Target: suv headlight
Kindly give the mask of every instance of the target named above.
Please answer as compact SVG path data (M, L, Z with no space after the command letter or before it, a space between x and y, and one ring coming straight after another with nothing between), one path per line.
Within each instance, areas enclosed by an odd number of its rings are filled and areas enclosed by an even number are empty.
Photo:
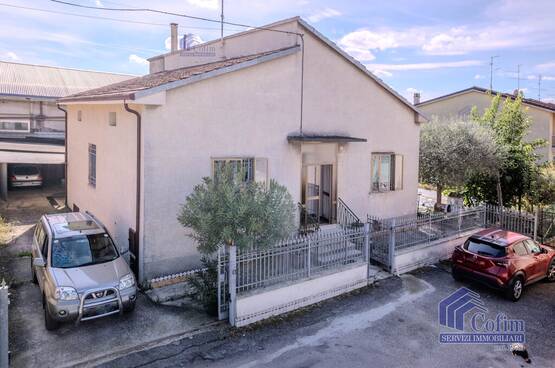
M74 300L78 299L78 294L76 290L72 287L57 287L55 291L55 299L60 300Z
M118 288L121 290L129 288L135 285L135 280L133 275L132 274L128 274L120 279Z

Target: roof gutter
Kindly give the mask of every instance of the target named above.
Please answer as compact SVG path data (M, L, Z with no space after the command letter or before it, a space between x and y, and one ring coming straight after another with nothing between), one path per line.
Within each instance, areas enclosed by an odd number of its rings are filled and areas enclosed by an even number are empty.
M140 250L140 213L141 207L140 203L141 195L141 164L142 160L141 151L141 145L142 123L141 116L139 112L130 108L125 100L123 104L125 109L125 110L135 115L136 117L136 198L135 237L134 242ZM139 280L142 280L142 274L143 270L140 264L138 264L138 276ZM136 262L139 262L139 259L136 259Z
M65 206L68 207L68 174L67 176L68 170L68 115L67 110L63 108L57 103L56 107L64 113L64 168L65 184L64 182L65 188L65 194L64 198Z

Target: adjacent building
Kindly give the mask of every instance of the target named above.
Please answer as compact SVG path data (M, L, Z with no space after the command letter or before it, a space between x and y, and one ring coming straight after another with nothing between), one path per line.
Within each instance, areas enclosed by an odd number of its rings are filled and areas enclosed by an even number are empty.
M61 97L131 78L132 76L37 65L33 65L0 61L0 197L5 200L8 195L8 174L10 165L19 164L31 164L39 166L46 182L58 182L64 177L65 153L64 145L65 133L65 112L57 107L56 100Z
M503 99L509 98L514 99L516 94L502 93L475 86L459 91L455 92L426 101L420 102L419 94L415 95L414 103L421 111L432 119L438 119L445 120L456 119L469 120L472 107L476 106L479 113L482 113L485 109L491 105L492 96L500 94ZM535 99L523 98L523 104L532 120L532 125L527 138L531 141L538 139L542 139L546 141L547 145L537 150L543 161L553 161L555 150L555 104L540 101Z
M177 31L173 25L172 52L150 59L150 74L145 76L76 94L58 100L68 110L68 203L76 210L90 210L107 226L120 248L131 252L131 262L141 281L158 276L186 270L198 266L199 257L194 243L177 219L180 206L203 177L210 176L225 163L245 168L245 180L268 181L271 177L286 186L294 199L310 218L324 225L336 223L348 208L365 221L367 214L384 217L415 213L417 204L419 134L419 123L426 121L416 108L302 19L296 17L185 49L177 50ZM299 226L307 219L299 214Z

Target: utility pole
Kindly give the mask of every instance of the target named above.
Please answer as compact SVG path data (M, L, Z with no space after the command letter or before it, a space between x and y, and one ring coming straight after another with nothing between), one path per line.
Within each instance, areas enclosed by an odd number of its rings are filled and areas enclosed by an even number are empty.
M224 37L223 33L224 23L224 0L221 0L221 40L223 43L223 37Z
M538 76L538 100L541 101L541 84L542 76L540 73Z
M489 87L490 93L493 89L493 71L494 59L500 57L497 55L495 56L491 56L490 59L490 85Z

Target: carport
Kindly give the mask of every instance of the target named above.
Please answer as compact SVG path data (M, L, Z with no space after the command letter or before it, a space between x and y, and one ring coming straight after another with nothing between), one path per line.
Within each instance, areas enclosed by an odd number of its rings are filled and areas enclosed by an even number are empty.
M65 154L63 142L49 143L31 143L11 140L9 141L0 141L0 198L7 201L8 195L8 164L27 164L40 165L46 173L46 175L63 177L65 158Z

